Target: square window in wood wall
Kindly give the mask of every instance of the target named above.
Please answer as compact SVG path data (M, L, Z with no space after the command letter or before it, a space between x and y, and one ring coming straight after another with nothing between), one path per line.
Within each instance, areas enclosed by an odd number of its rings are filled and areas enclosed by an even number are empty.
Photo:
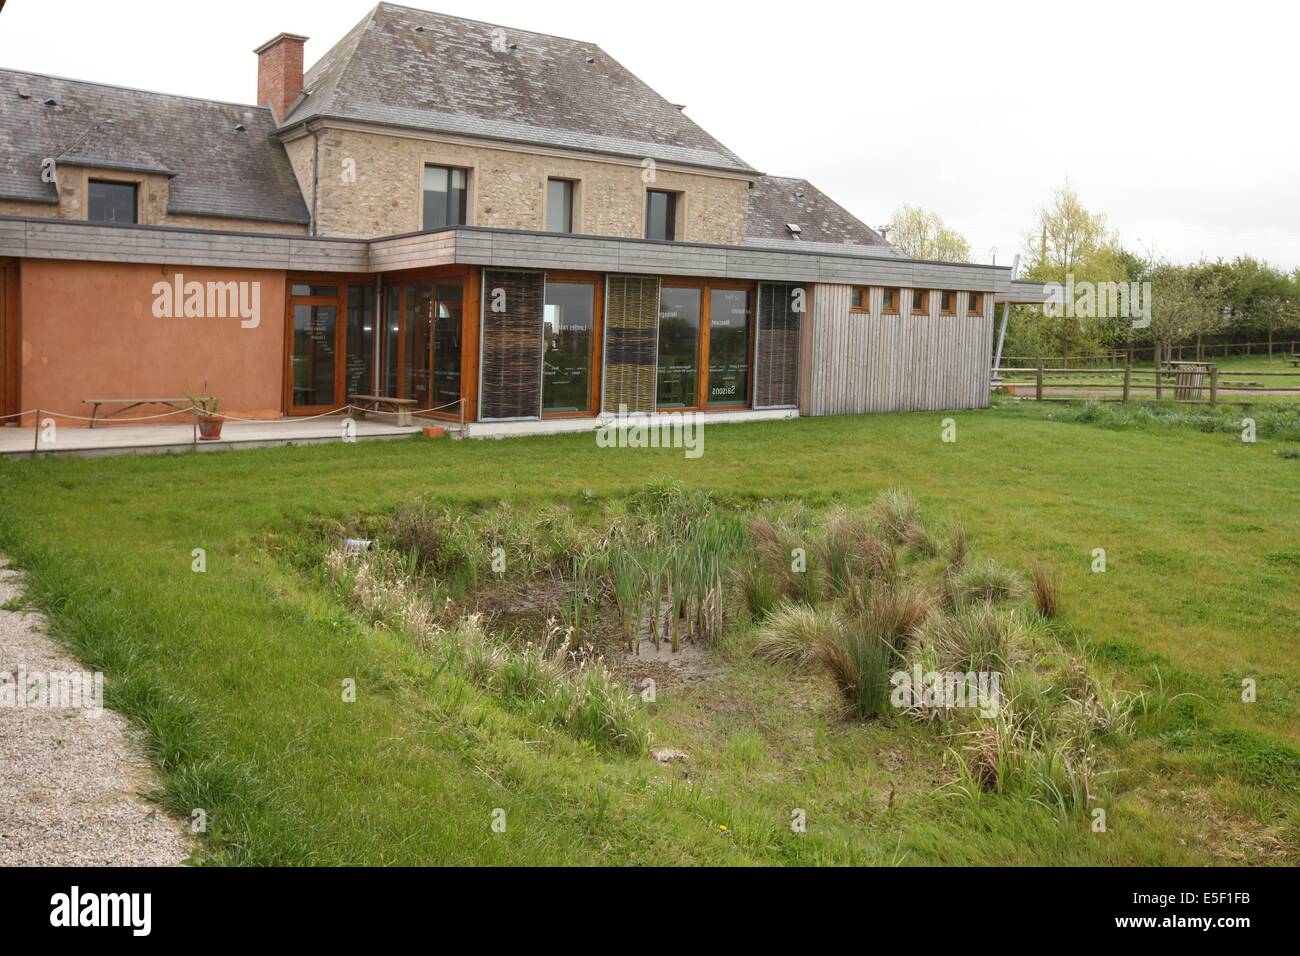
M941 294L941 302L940 313L943 315L955 315L957 308L957 293L953 291L943 291Z
M869 312L869 289L864 286L853 286L851 290L850 302L851 308L851 312L858 313L865 313Z
M882 290L882 310L884 314L895 315L899 313L899 290L896 288L886 288Z
M924 315L928 314L928 299L929 293L924 290L912 290L912 315Z

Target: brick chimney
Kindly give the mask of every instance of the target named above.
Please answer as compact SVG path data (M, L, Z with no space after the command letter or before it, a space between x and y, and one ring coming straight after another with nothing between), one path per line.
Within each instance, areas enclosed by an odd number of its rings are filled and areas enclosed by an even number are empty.
M289 110L303 90L303 50L307 37L282 33L253 51L258 55L258 78L257 105L271 108L278 123L284 120Z

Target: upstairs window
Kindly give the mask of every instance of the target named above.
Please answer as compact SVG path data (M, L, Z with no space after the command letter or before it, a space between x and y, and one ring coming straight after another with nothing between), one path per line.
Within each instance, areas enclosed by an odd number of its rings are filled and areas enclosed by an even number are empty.
M467 224L467 200L469 171L461 168L427 165L424 171L423 204L423 228L427 230Z
M645 217L646 227L646 239L672 241L676 240L676 225L679 197L677 193L650 189L647 193L646 213Z
M882 290L882 310L884 314L898 314L899 310L899 290L895 288L887 288Z
M863 286L855 286L851 288L851 298L850 303L852 312L864 313L869 311L869 291L867 287Z
M983 293L972 292L968 293L967 312L968 315L983 315Z
M123 223L134 224L138 222L138 185L133 183L90 180L88 187L88 220L94 222Z
M573 233L573 204L575 183L571 180L559 179L549 179L547 186L546 215L546 231L554 233Z
M912 315L927 315L929 310L928 292L923 290L912 290Z
M941 294L941 302L940 313L943 315L956 315L956 306L957 294L952 291L943 291Z

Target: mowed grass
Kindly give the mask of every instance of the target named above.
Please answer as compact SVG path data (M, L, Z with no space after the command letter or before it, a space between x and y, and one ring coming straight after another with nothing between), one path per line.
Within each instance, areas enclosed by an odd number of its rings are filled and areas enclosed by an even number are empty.
M1118 430L1054 421L1024 408L953 414L891 415L708 427L703 458L689 461L677 450L598 449L591 435L458 443L422 439L224 454L0 463L0 547L29 571L29 593L87 665L107 671L110 701L143 725L165 781L160 800L182 815L204 808L210 826L202 857L224 863L735 864L758 863L1148 863L1297 862L1300 721L1300 463L1223 435L1171 429ZM528 722L421 656L401 638L362 625L331 592L292 569L305 522L387 512L422 494L465 505L566 503L581 514L664 476L735 500L800 499L816 509L837 502L865 504L891 485L911 488L930 519L961 519L976 553L1025 567L1033 554L1059 573L1064 635L1133 689L1164 688L1133 741L1106 756L1114 771L1104 833L1033 804L986 798L975 805L950 797L952 743L906 721L844 722L826 682L761 663L743 652L743 635L723 647L720 674L712 683L662 692L652 708L657 742L692 755L677 765L602 755L560 732ZM957 442L940 441L945 417L957 420ZM206 574L191 571L194 548L206 549ZM791 831L793 811L806 812L807 832ZM1255 682L1257 701L1242 702L1242 680ZM356 681L356 703L342 701L345 680ZM1105 549L1106 573L1093 573L1095 550Z

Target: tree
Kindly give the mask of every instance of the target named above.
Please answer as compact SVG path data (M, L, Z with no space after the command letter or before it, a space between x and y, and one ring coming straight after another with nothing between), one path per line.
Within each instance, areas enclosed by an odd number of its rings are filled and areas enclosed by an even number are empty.
M1076 283L1118 283L1136 279L1142 268L1141 260L1121 248L1116 235L1109 226L1105 215L1088 210L1067 180L1036 213L1036 221L1024 238L1026 264L1025 278L1035 281L1066 284L1071 275ZM1021 309L1012 328L1020 325L1016 339L1038 350L1029 355L1055 350L1064 362L1075 353L1094 354L1126 341L1128 322L1108 316L1085 318L1069 315L1050 317L1037 310ZM1029 323L1037 323L1037 329L1026 328Z
M1217 330L1222 326L1226 294L1220 274L1199 266L1181 267L1166 262L1153 266L1150 272L1152 287L1150 332L1156 345L1156 363L1167 361L1173 344Z
M887 228L887 240L910 258L949 262L969 262L971 257L970 244L964 236L944 223L938 214L904 204L894 212Z

